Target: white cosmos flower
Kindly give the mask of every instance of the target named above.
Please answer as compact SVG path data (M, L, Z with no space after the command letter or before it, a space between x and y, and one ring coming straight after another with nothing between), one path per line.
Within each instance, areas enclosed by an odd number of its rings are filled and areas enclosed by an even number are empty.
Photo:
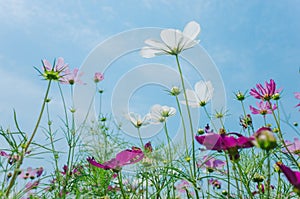
M182 33L180 30L172 29L166 29L161 31L160 36L162 41L163 42L150 39L146 40L145 43L150 46L147 46L142 48L141 53L140 51L141 55L142 56L146 58L150 58L155 56L164 54L177 55L184 50L191 48L200 42L198 41L200 40L195 40L198 35L199 35L200 31L200 26L197 22L193 21L192 21L187 24Z
M158 104L154 104L156 105L153 105L150 111L151 119L154 124L156 124L161 123L166 121L166 118L172 116L176 114L176 109L174 107L162 106Z
M141 128L139 127L144 126L150 124L151 118L151 117L149 113L147 114L142 118L141 115L136 113L130 112L127 117L132 124L137 128Z
M187 97L188 105L194 108L197 107L206 105L208 101L212 99L214 89L211 82L209 81L200 81L196 83L194 87L195 90L194 91L192 90L186 89L186 93ZM185 101L181 101L181 103L186 104L186 102Z

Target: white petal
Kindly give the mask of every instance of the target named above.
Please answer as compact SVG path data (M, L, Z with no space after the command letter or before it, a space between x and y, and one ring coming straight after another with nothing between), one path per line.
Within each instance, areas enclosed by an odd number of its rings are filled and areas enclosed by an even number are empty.
M192 21L188 23L185 27L183 31L183 35L186 37L187 37L192 40L196 39L196 38L200 32L201 28L200 30L200 25L196 22L194 21Z
M145 58L151 58L157 56L155 55L165 54L165 52L161 50L154 49L150 47L146 46L148 47L143 47L140 52L140 55Z
M170 50L174 50L174 49L178 48L178 46L183 37L182 32L178 31L180 30L170 29L162 30L160 35L163 42L167 45Z
M204 100L206 93L206 85L204 81L200 81L196 83L195 86L195 91L198 98L202 101Z
M163 50L168 50L167 46L163 43L155 40L154 40L149 39L145 41L146 44L152 47L154 47L154 49Z
M176 109L174 107L170 107L169 114L171 116L175 115L176 113Z
M191 48L196 45L201 41L199 40L191 40L187 39L186 41L186 39L182 42L183 44L183 49L182 50L188 49Z

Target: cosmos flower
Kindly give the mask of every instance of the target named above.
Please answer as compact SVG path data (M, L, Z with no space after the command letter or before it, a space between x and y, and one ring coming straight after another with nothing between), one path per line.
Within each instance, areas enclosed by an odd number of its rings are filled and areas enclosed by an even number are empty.
M169 54L170 55L177 55L183 51L192 47L199 43L199 40L195 40L199 34L200 32L200 25L194 21L190 21L185 27L183 31L183 32L179 30L173 29L166 29L161 31L160 36L162 41L158 41L150 39L147 39L145 42L148 46L142 48L141 52L140 53L142 57L149 58L153 57L157 55Z
M141 128L139 127L145 126L149 124L150 124L151 120L151 118L150 114L146 114L142 119L141 115L136 113L131 112L127 115L127 119L137 128Z
M293 170L282 163L280 162L275 163L277 164L277 165L287 178L290 183L294 186L295 191L299 194L300 192L300 172L298 171L293 171Z
M252 113L253 114L262 114L260 115L272 114L272 111L276 110L277 108L276 104L273 105L273 108L271 102L267 102L261 101L259 102L260 103L256 102L258 108L256 108L250 105L250 110Z
M94 82L97 83L103 80L104 80L104 75L102 73L98 72L97 71L94 75Z
M266 80L265 85L265 87L264 87L260 84L256 84L256 88L258 89L252 88L250 91L250 95L251 95L257 99L261 99L262 100L267 101L271 100L274 94L277 94L281 91L278 89L276 89L276 85L273 79L271 79L269 84Z
M83 74L82 72L78 74L79 69L77 68L75 68L72 72L70 69L66 69L63 73L63 75L60 81L64 84L68 84L72 85L76 83L80 84L84 84L83 83L80 78Z
M209 185L210 183L213 187L213 189L218 188L216 189L221 189L221 182L219 180L211 178L210 180L209 178Z
M195 138L198 142L206 147L206 149L211 150L223 151L227 151L231 160L238 160L240 156L239 155L238 149L245 148L249 148L254 146L252 142L254 139L253 137L249 137L241 136L243 135L237 133L219 134L211 132L206 134L198 136L195 136ZM237 137L233 136L231 135L236 135Z
M208 172L212 172L216 169L223 167L225 164L225 162L221 160L216 159L213 157L205 156L204 155L203 160L198 161L197 165L198 167L202 167L206 168Z
M172 116L176 114L176 109L173 107L166 106L162 106L158 104L152 106L150 111L151 121L155 124L161 123L166 121L167 118Z
M144 154L141 149L136 147L132 147L132 149L128 149L120 152L116 155L116 157L108 161L101 164L101 163L96 162L94 158L88 157L87 160L91 165L107 170L111 169L115 171L120 171L123 166L136 163L142 160L144 156Z
M207 103L207 102L211 100L213 95L214 89L210 81L200 81L196 83L194 87L194 90L186 89L186 93L187 97L188 105L194 108L199 107L205 106ZM181 103L186 104L185 100L183 101L181 101Z
M53 66L51 65L49 61L45 59L43 61L42 59L43 69L44 72L42 73L39 71L43 77L47 80L60 80L62 77L61 73L68 69L68 64L65 63L63 58L61 57L59 57L56 62L54 62Z
M224 150L228 150L231 148L248 148L253 147L252 140L254 139L251 137L249 138L237 133L222 134L212 133L208 133L200 136L195 136L196 140L201 144L205 146L207 149L212 150L217 150L219 151ZM237 135L237 138L233 136L230 135Z
M153 148L150 141L148 142L144 145L144 147L145 151L148 152L152 152L153 150Z
M40 177L42 175L43 171L43 167L38 168L34 169L31 168L33 167L29 167L25 170L22 170L20 174L19 175L20 178L26 179L30 178L28 179L34 179L36 177Z
M285 142L289 151L292 153L297 154L295 155L300 155L300 140L298 138L294 138L294 142L286 141ZM286 150L282 151L286 153L287 152Z
M294 94L295 98L300 100L300 92L295 92ZM300 103L299 103L294 107L299 107L300 105ZM300 111L300 110L299 109L299 111Z

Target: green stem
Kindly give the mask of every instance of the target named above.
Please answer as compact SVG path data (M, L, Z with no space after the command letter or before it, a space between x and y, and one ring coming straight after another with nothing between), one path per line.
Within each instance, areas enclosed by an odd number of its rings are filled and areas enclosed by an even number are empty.
M270 194L271 180L271 170L270 161L271 163L270 158L270 153L271 152L267 151L267 168L268 166L267 170L268 174L267 181L267 198L270 198Z
M225 152L226 165L227 171L227 182L228 180L227 184L228 182L227 186L228 198L230 198L230 170L228 157Z
M9 197L10 192L15 183L16 180L20 170L21 165L22 165L24 158L33 139L37 131L43 114L45 106L47 102L48 96L50 89L52 80L49 80L46 92L41 109L40 113L32 134L29 140L22 151L20 158L20 160L18 161L16 166L9 184L5 193L6 197Z
M213 129L217 132L218 129L216 127L213 121L212 122L212 118L209 114L205 106L203 107L205 112L205 113L213 127Z
M242 178L242 182L247 191L250 198L252 199L253 197L253 195L250 189L248 181L246 178L246 177L239 163L238 162L234 163L236 164L239 172L239 174Z
M278 131L279 129L278 136L285 149L288 153L290 158L291 158L294 163L298 168L300 171L300 166L297 161L294 157L292 153L290 151L283 138L283 137L280 124L280 118L277 118L275 113L273 109L271 108L272 112L272 114L276 123L278 129ZM270 108L271 106L272 107L271 103L269 100ZM277 109L279 109L278 102L277 104Z
M169 161L171 164L173 157L172 159L171 145L171 140L168 133L166 122L164 122L164 128L168 144L169 156Z
M52 131L51 124L52 123L50 117L50 113L48 103L46 107L48 122L48 129L49 137L51 145L51 149L52 151L55 164L55 174L57 179L59 179L59 173L58 162L58 155L55 149L54 140L54 135ZM60 179L58 182L59 185L57 186L60 187L60 182L61 184Z
M123 197L123 199L127 199L123 186L122 179L122 175L120 171L116 174L118 174L118 179L120 187L121 192Z
M138 132L139 140L140 138L141 148L145 147L144 146L143 141L140 134L140 128L137 128Z

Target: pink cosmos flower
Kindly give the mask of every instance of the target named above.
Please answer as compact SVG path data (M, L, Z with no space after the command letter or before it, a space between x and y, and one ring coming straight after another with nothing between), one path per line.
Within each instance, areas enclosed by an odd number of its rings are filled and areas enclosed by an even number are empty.
M8 158L8 163L11 165L20 159L20 156L16 154L12 155L8 154L4 151L0 151L0 156L2 156ZM30 153L29 151L27 154Z
M254 114L262 114L260 115L272 114L272 111L276 110L277 108L276 104L273 105L273 108L271 102L267 102L261 101L259 102L260 103L256 102L258 109L250 105L250 109L253 115Z
M294 187L296 189L299 191L300 191L300 172L296 171L294 171L280 162L275 163L277 164L277 165L287 178L288 180Z
M204 155L203 160L199 161L197 164L198 167L204 167L210 172L214 171L216 169L223 167L225 164L225 162L221 160L216 159L213 157L205 156Z
M56 81L61 79L62 78L61 73L67 70L68 70L68 64L66 64L64 63L64 59L61 57L60 56L54 64L53 67L47 59L42 60L43 68L42 68L44 72L43 73L41 72L37 69L46 80L56 80Z
M68 84L72 85L76 83L80 84L84 84L83 83L80 78L83 74L83 72L82 72L78 74L79 69L77 68L76 67L73 71L73 73L69 68L63 71L63 75L60 81L64 84Z
M186 189L187 190L191 187L193 186L189 183L189 182L185 180L181 180L175 187L178 192L185 194L186 193Z
M48 71L61 72L68 69L68 64L64 63L64 58L60 57L59 57L56 62L55 66L52 66L49 61L45 59L43 61L42 59L43 66L44 71Z
M300 155L300 140L298 138L294 138L294 142L293 143L289 141L285 141L286 144L288 149L290 152L295 154ZM283 152L287 152L285 149Z
M300 100L300 92L295 92L294 94L295 98ZM300 103L299 103L294 107L299 107L300 105ZM299 109L299 111L300 111L300 110Z
M38 168L36 169L32 169L32 167L28 167L26 170L22 170L20 174L19 175L20 178L26 179L31 178L29 179L34 179L36 177L40 177L43 171L43 167Z
M122 151L116 155L116 157L108 161L101 164L95 161L96 160L92 157L93 158L88 157L87 160L91 165L107 170L111 169L115 171L119 171L123 166L136 163L142 160L144 156L144 154L140 148L136 147L132 147L132 149L129 149Z
M102 73L98 72L96 72L94 76L94 82L97 83L103 80L104 80L104 75Z
M269 101L272 97L275 94L280 92L280 90L276 90L276 85L273 79L271 79L269 84L266 80L265 85L265 87L264 87L260 84L256 84L256 88L258 89L252 88L250 91L250 95L251 95L256 98L259 99L266 101Z

